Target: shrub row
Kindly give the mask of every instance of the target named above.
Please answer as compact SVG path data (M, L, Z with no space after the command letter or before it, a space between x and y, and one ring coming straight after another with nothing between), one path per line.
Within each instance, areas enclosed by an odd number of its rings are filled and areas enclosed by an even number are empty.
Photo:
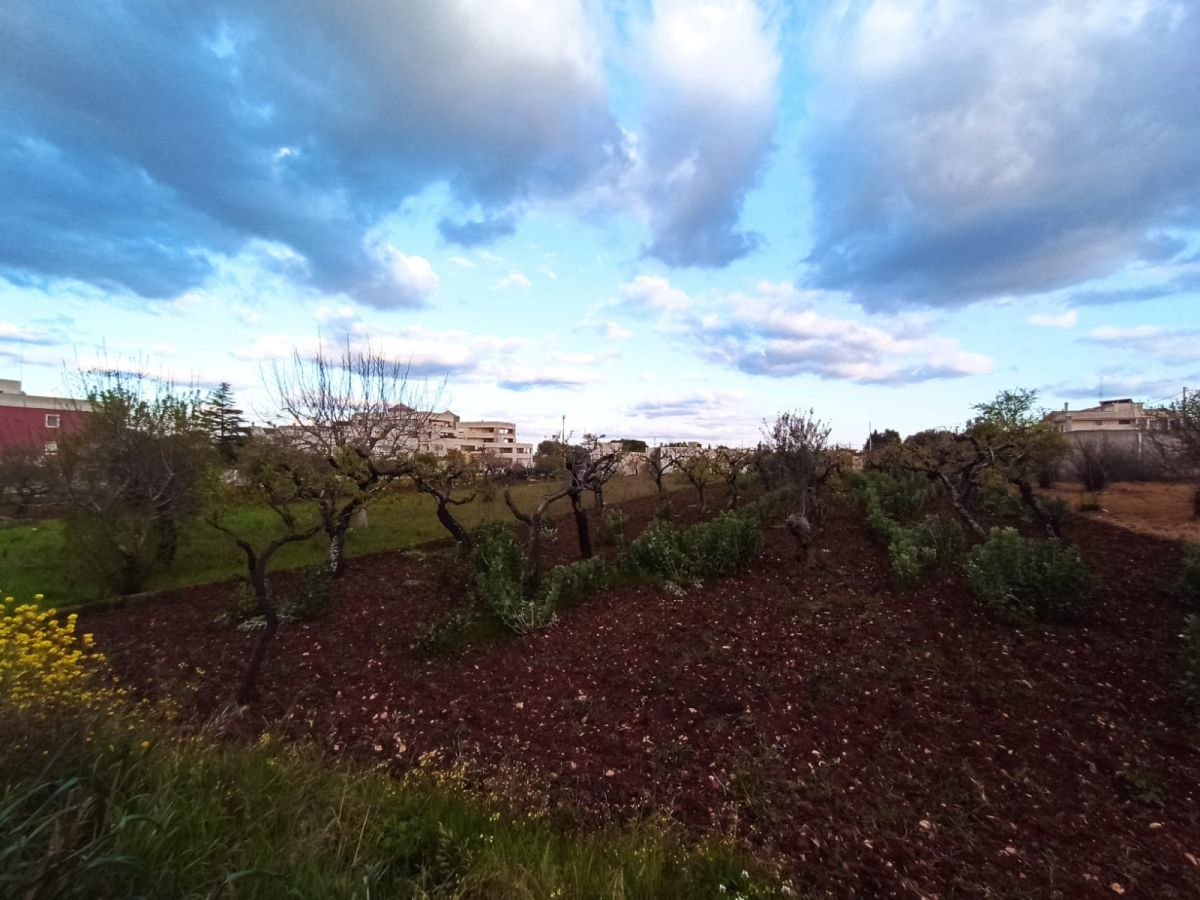
M755 511L729 511L708 521L682 529L665 520L657 519L611 564L599 557L551 568L536 591L529 592L527 560L511 529L496 523L485 523L476 532L473 546L474 596L509 629L521 635L553 624L558 611L621 581L658 581L681 586L740 573L747 568L761 544L759 516Z
M713 578L726 577L746 570L761 545L760 520L756 510L726 511L706 522L680 529L665 521L654 521L639 538L632 542L622 561L632 575L682 586Z
M855 483L855 488L865 505L868 527L887 549L894 583L898 589L911 590L918 587L932 568L954 561L961 555L966 537L957 521L931 514L915 525L904 525L897 519L901 516L911 516L923 509L928 500L928 491L923 479L889 476L879 473L870 473Z

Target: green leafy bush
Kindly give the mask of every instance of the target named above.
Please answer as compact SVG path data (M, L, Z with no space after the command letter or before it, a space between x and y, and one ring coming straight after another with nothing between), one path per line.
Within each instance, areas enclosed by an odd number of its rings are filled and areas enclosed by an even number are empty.
M683 532L683 549L697 575L702 578L726 577L746 570L761 545L761 537L758 517L750 513L727 511L708 521L690 527Z
M628 514L622 509L618 507L610 507L605 510L601 522L600 536L602 541L609 545L620 547L625 544L625 535L629 520Z
M1200 610L1200 547L1189 545L1184 547L1183 556L1183 570L1178 584L1179 590L1187 603L1195 609Z
M1098 579L1087 570L1076 548L1057 541L1024 538L1012 528L993 528L987 539L969 554L965 567L968 582L973 592L995 612L1008 619L1062 622L1076 618L1086 606L1096 590Z
M581 601L607 587L612 577L612 569L602 557L593 558L553 568L546 576L542 590L545 602L553 608L558 608Z
M956 561L961 555L966 545L966 537L961 525L956 519L935 515L929 515L911 531L916 532L916 541L928 551L933 564L943 565Z
M294 594L279 605L278 614L281 623L290 624L315 620L326 615L332 602L334 579L327 566L321 565L300 570L298 583ZM217 627L233 627L246 631L264 627L267 621L259 613L258 602L248 581L244 578L234 581L224 607L214 618L212 624Z
M475 571L474 589L478 597L509 629L521 635L549 626L555 619L554 608L543 595L528 597L525 590L527 567L523 552L511 530L497 523L485 523L476 530L472 552Z
M681 531L665 520L655 519L630 546L625 556L625 562L636 574L676 584L684 584L696 580L691 568L691 561L686 553Z
M680 530L666 522L654 521L630 547L625 556L625 564L638 576L651 578L681 586L707 578L722 577L745 571L761 544L760 526L758 516L748 511L727 511L708 521Z
M933 567L956 560L963 550L965 539L961 526L954 520L935 515L926 516L921 523L911 526L902 525L885 507L879 488L881 484L892 484L893 508L912 512L919 508L915 482L909 482L905 491L895 485L904 486L904 480L880 473L870 473L856 483L855 488L865 503L868 529L887 549L894 585L901 590L912 590L919 586ZM921 488L928 498L927 487L922 483Z

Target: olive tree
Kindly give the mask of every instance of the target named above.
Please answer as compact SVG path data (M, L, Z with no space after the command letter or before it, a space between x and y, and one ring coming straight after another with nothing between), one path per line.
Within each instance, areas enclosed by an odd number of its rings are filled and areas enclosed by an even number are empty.
M222 479L213 486L206 518L207 523L228 537L242 552L250 585L258 611L264 622L235 695L237 702L245 705L257 697L259 677L270 645L278 631L280 623L279 609L268 584L269 569L278 552L289 544L307 540L322 530L323 522L319 505L311 487L318 479L315 470L321 466L320 461L276 436L253 440L242 447L238 454L236 479ZM245 508L248 502L262 503L272 512L272 526L265 531L258 527L239 530L234 513Z
M664 480L666 475L676 467L676 457L670 453L664 453L663 446L655 446L646 455L647 472L655 484L657 493L661 497L665 492Z
M410 475L418 491L432 497L436 504L436 514L439 521L457 543L465 547L470 547L470 536L453 515L450 508L471 503L479 492L475 491L464 497L454 497L455 491L463 487L475 484L481 476L479 464L459 451L452 451L442 458L430 453L421 453L414 458Z
M154 566L174 561L181 521L199 512L201 489L213 471L214 454L199 420L200 401L197 392L178 389L171 383L115 369L81 372L80 379L89 410L79 430L61 439L55 463L64 493L74 509L67 521L70 543L106 585L123 593L140 591Z
M721 446L714 451L713 458L713 466L717 477L725 483L729 492L728 501L728 509L734 509L739 498L740 482L747 472L754 457L754 451L746 448L733 448Z
M816 543L823 532L826 512L825 489L829 480L838 469L838 455L829 443L830 425L816 417L811 408L807 413L802 411L786 411L779 414L774 422L768 426L764 423L764 440L759 444L756 463L767 485L785 490L793 497L794 509L787 519L787 527L796 539L807 563L812 564Z

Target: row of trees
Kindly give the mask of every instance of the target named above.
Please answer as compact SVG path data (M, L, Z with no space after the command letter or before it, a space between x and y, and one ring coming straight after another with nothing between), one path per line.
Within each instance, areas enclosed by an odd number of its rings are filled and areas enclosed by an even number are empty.
M1081 443L1074 447L1037 408L1037 391L1019 389L1002 391L990 401L973 406L976 415L959 430L931 429L900 439L896 431L874 432L869 440L868 465L885 470L919 472L941 486L961 518L977 536L985 536L975 514L980 491L989 484L1015 487L1021 500L1052 537L1058 537L1058 524L1034 489L1040 482L1044 487L1069 459L1088 489L1103 487L1104 481L1119 471L1133 472L1127 454L1119 453L1102 442ZM1194 397L1170 408L1172 427L1169 432L1148 433L1153 440L1147 452L1158 458L1160 470L1182 479L1200 478L1200 402ZM1200 517L1200 491L1196 492L1196 514Z

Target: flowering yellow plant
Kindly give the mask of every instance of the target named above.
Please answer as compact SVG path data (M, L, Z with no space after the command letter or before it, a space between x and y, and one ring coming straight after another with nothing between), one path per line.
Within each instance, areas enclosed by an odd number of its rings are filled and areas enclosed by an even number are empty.
M93 708L113 698L113 691L101 685L101 672L104 662L103 655L93 650L93 635L76 633L77 616L73 614L60 621L54 609L41 609L35 604L19 602L9 595L0 604L0 705L19 712L62 707ZM35 602L44 599L35 594Z

